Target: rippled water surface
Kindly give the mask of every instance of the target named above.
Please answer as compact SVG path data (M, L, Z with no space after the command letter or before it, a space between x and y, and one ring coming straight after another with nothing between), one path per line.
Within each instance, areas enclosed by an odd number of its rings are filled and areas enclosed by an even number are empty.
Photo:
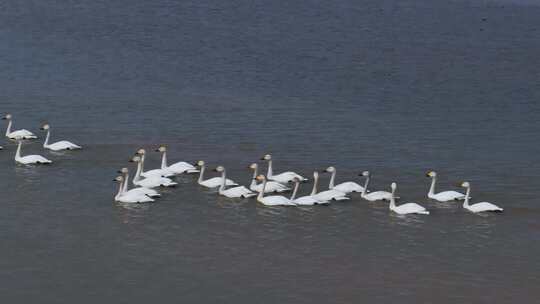
M44 153L38 142L25 144L22 153L42 153L56 162L48 167L23 167L14 165L15 143L4 142L0 157L0 243L0 302L5 303L280 303L530 303L537 302L540 267L540 208L538 204L540 109L540 7L533 1L317 1L291 2L236 1L118 1L83 2L53 1L11 1L0 4L0 111L13 113L15 126L39 132L40 122L51 122L54 139L70 139L86 148L74 153ZM387 203L369 203L353 195L351 201L324 206L293 208L269 208L248 200L229 200L197 185L192 175L177 177L178 188L163 190L163 198L153 205L120 205L113 202L116 172L140 146L152 151L162 142L169 146L169 161L204 159L210 166L225 165L230 178L247 185L252 177L245 167L271 151L277 172L294 170L307 176L332 164L338 169L338 181L359 180L358 173L369 169L374 175L372 190L385 190L396 180L402 200L422 203L433 213L429 216L397 216L389 213ZM429 168L440 172L439 189L455 189L456 182L468 179L472 184L474 201L489 201L505 207L505 214L475 215L463 211L459 204L429 202L425 196L430 182L424 175ZM159 154L149 151L147 168L159 166ZM310 183L302 185L301 193L309 193Z

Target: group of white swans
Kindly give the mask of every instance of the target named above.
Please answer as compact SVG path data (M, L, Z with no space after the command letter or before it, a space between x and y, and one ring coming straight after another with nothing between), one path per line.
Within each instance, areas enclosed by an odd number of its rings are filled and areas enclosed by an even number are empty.
M351 181L335 185L336 173L335 167L329 167L323 171L330 174L329 190L318 192L319 174L316 170L313 174L313 187L310 195L297 197L300 183L309 180L296 173L289 171L274 175L272 156L268 154L261 158L268 166L266 175L259 174L257 162L247 167L254 172L249 188L241 185L232 180L227 178L226 169L222 166L218 166L212 171L217 172L220 176L205 179L206 165L204 161L199 161L193 165L186 162L178 162L169 166L167 162L167 148L162 145L156 151L161 153L161 168L147 171L144 170L146 155L146 149L139 149L129 161L137 164L136 172L132 180L134 188L129 190L129 168L123 168L117 172L123 174L113 179L120 185L114 200L124 203L139 203L152 202L161 195L152 188L163 187L172 187L178 185L170 177L186 173L199 173L198 184L208 188L218 188L218 194L230 198L243 198L256 197L257 201L267 206L299 206L328 204L332 201L349 200L348 194L355 192L360 193L360 197L369 201L389 201L389 209L398 214L429 214L428 210L416 203L408 203L396 206L396 195L397 183L392 183L390 187L391 191L367 191L372 176L369 171L364 171L359 175L365 178L363 186ZM464 201L462 207L474 213L491 211L502 212L502 208L487 202L483 202L469 205L471 187L469 182L464 182L459 185L467 190L465 194L455 191L447 191L435 193L437 178L436 172L430 171L426 175L431 178L431 184L427 197L439 202ZM280 193L292 190L292 195L288 197L281 195L264 195L270 193ZM291 183L295 186L290 187Z
M397 185L394 181L390 186L391 191L368 191L371 175L369 171L364 171L359 175L365 178L364 187L352 181L335 184L337 170L333 167L329 167L323 171L331 174L328 190L318 192L319 173L315 171L312 191L310 195L297 197L300 184L309 180L296 173L289 171L274 175L272 157L269 153L260 159L268 164L266 175L258 174L258 166L255 162L248 167L253 171L253 177L249 188L241 185L226 177L226 169L221 165L212 170L222 175L208 179L204 179L206 166L204 161L199 161L194 165L184 162L178 162L171 165L167 164L167 148L162 145L156 151L161 153L161 168L144 171L146 153L145 149L139 149L130 161L137 163L137 169L132 181L135 188L129 190L129 169L123 168L119 171L122 175L115 178L119 185L119 189L115 201L126 203L141 203L152 202L161 195L153 188L162 187L170 187L178 185L170 177L186 173L199 173L198 184L208 188L218 188L218 193L229 198L243 198L256 197L257 201L267 206L299 206L328 204L332 201L349 200L348 194L355 192L360 193L361 198L370 201L389 201L389 209L398 214L429 214L428 210L416 203L408 203L396 206L396 193ZM465 194L455 191L447 191L435 193L435 189L437 178L436 172L431 171L426 174L432 179L427 197L439 202L446 202L464 200L463 207L473 213L486 212L502 212L503 209L491 203L484 202L469 204L471 187L469 182L464 182L459 185L467 190ZM15 163L26 165L51 164L52 161L40 155L33 155L21 156L22 140L38 139L36 135L30 131L23 129L12 131L13 118L10 113L1 119L9 121L5 135L8 139L18 141L18 145L15 155ZM43 147L52 151L75 150L82 147L68 141L60 141L50 144L50 124L44 124L40 129L47 132ZM268 193L281 193L292 190L292 195L288 197L277 195L264 196ZM294 184L293 189L288 185Z
M40 155L33 155L21 156L22 140L30 140L37 139L36 135L30 131L23 129L12 131L13 119L12 114L8 114L1 119L9 121L8 123L5 135L9 140L18 141L18 146L15 155L15 162L23 165L40 164L51 164L52 161ZM49 143L51 133L49 124L44 124L40 129L47 132L43 147L49 150L54 151L73 150L80 149L82 147L68 141L60 141L53 143ZM0 145L0 150L4 148Z

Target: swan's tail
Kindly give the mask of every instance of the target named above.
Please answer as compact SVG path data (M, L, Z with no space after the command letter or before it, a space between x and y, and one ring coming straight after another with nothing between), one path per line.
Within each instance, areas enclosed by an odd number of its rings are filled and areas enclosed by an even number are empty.
M246 198L253 197L257 195L256 193L246 193L248 194L243 194L242 197Z
M429 211L425 210L423 211L419 211L418 214L421 214L428 215L431 213Z
M178 185L178 183L174 182L165 182L167 183L162 183L161 186L168 187L174 187Z
M197 169L188 169L186 172L189 174L198 173L201 171Z
M351 198L343 196L341 197L334 197L333 199L337 201L348 200Z

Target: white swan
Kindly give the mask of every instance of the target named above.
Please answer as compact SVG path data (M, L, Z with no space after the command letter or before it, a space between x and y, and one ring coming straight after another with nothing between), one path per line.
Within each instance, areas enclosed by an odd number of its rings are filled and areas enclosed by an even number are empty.
M432 181L431 180L431 185L428 194L428 198L433 199L440 202L445 202L457 200L461 200L465 199L465 195L462 193L455 191L445 191L437 193L435 193L436 184L437 180L437 173L434 171L430 171L426 173L426 177L431 177Z
M44 130L48 131L47 132L46 138L43 145L44 148L54 151L68 150L72 150L81 149L82 147L68 141L60 141L50 144L49 145L50 133L50 126L49 124L45 124L39 129Z
M263 189L259 193L257 197L257 201L267 206L296 206L296 204L290 200L290 199L280 195L267 196L265 197L264 195L265 187L267 183L267 179L264 175L260 175L255 178L259 181L261 181L263 185Z
M119 189L117 194L115 197L115 201L125 203L142 203L153 202L155 201L151 198L141 193L127 193L123 191L124 178L121 176L117 176L114 181L119 182Z
M401 215L410 214L420 214L429 215L429 211L428 211L423 207L418 204L414 203L407 203L397 206L395 204L395 193L397 186L397 185L394 181L391 185L391 196L392 194L390 201L389 209L394 212Z
M147 171L144 171L145 162L146 156L146 150L144 149L140 149L135 153L141 157L141 171L140 176L145 177L156 177L154 176L161 177L171 177L175 175L175 174L165 169L155 169Z
M341 201L342 200L349 200L345 193L335 190L328 190L317 193L318 191L318 186L319 174L316 170L313 174L314 178L314 182L312 191L310 196L318 201L323 202L327 202L331 200Z
M117 172L121 173L123 177L124 181L123 190L124 193L138 194L142 194L146 195L150 197L160 197L161 195L156 190L148 188L141 187L137 187L129 190L129 172L128 168L123 168Z
M11 131L12 123L12 116L11 114L7 114L6 116L1 119L6 120L8 120L8 124L5 135L8 138L12 140L30 139L34 139L38 137L31 132L25 129L18 130L14 131Z
M47 159L44 157L40 155L29 155L21 157L20 152L21 154L21 151L22 141L19 141L15 156L15 162L17 163L26 165L31 164L48 164L52 163L52 161Z
M275 192L279 193L291 190L290 188L278 182L272 181L267 181L267 184L265 189L265 193L271 193ZM258 166L255 162L248 167L250 169L254 171L252 181L250 185L250 189L253 191L258 192L262 191L263 185L262 183L257 184L256 178L258 175Z
M297 205L301 205L308 206L320 204L323 205L329 203L326 201L320 201L314 198L310 195L297 198L296 197L297 192L299 188L300 183L300 179L295 179L294 182L295 184L293 192L291 196L290 201L291 201Z
M221 173L221 184L218 193L229 198L246 198L251 197L256 195L256 194L245 187L243 186L237 186L232 188L226 189L226 171L224 167L223 166L219 166L213 171L220 173Z
M268 162L267 180L271 180L276 181L285 184L291 182L296 178L297 178L301 181L307 181L307 179L294 172L289 171L285 172L275 175L273 173L272 158L270 154L268 154L263 157L260 159Z
M371 178L371 175L369 171L365 171L360 174L360 176L366 177L365 186L364 184L364 189L361 194L361 197L369 201L377 201L384 200L389 201L392 197L392 193L391 193L387 191L378 191L367 193L367 189Z
M463 182L460 186L466 188L465 200L462 207L474 213L485 212L503 212L503 209L491 203L487 202L482 202L470 205L469 204L469 200L471 188L469 182Z
M163 187L172 187L177 185L177 183L172 181L171 179L159 176L151 176L145 179L141 179L142 165L142 161L140 156L134 156L129 162L137 162L137 171L133 180L133 184L137 186L148 188L153 188L162 186Z
M331 176L329 184L329 189L337 190L346 194L353 192L356 192L361 193L364 189L364 187L363 187L358 184L354 182L344 182L337 185L334 185L336 174L337 173L335 167L331 166L324 171L331 174Z
M194 173L198 173L199 171L196 167L191 164L182 161L178 162L175 163L169 166L167 163L167 150L166 146L162 145L155 151L157 152L161 152L162 154L162 159L161 168L162 170L166 170L173 173L173 174Z
M201 168L200 169L200 174L198 180L198 184L199 184L205 187L212 188L218 187L221 185L222 179L221 177L216 177L205 180L204 179L204 173L206 168L205 163L204 161L198 161L196 165ZM226 186L238 186L238 184L232 180L228 179L226 179Z

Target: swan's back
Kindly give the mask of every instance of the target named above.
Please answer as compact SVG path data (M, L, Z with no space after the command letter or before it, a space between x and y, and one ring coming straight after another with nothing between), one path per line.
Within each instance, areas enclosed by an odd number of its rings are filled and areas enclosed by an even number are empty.
M474 212L494 211L498 211L502 213L503 209L491 203L487 202L481 202L471 205L470 205L468 209Z
M431 198L441 201L461 200L465 199L465 195L462 193L456 191L450 190L448 191L446 191L440 192L431 196Z
M309 205L322 204L322 202L320 202L314 198L310 196L304 196L294 200L294 203L298 205Z
M348 200L349 198L345 196L346 194L340 191L334 190L327 190L316 194L312 196L315 199L319 201L328 201L333 199L336 200Z
M354 182L343 182L333 187L334 190L337 190L345 193L356 192L360 192L364 191L364 187L363 187L358 184Z
M70 150L81 149L82 147L68 141L60 141L49 145L48 148L52 150L58 151L59 150Z
M373 201L380 200L390 200L392 196L393 195L389 192L385 191L375 191L377 192L372 192L364 195L364 198L367 200Z
M423 207L418 204L414 203L408 203L398 206L397 206L393 209L396 213L401 214L409 214L413 213L422 214L429 214L429 211L428 211Z
M25 129L20 129L22 130L17 130L12 132L8 134L8 137L14 139L34 139L38 137L33 134L33 133Z
M38 155L29 155L21 157L20 157L17 161L24 164L30 164L39 163L48 164L52 163L52 161L47 159L42 156Z
M264 197L259 201L265 205L271 206L290 205L296 205L287 198L283 196L279 196L275 195L277 196L270 196Z

